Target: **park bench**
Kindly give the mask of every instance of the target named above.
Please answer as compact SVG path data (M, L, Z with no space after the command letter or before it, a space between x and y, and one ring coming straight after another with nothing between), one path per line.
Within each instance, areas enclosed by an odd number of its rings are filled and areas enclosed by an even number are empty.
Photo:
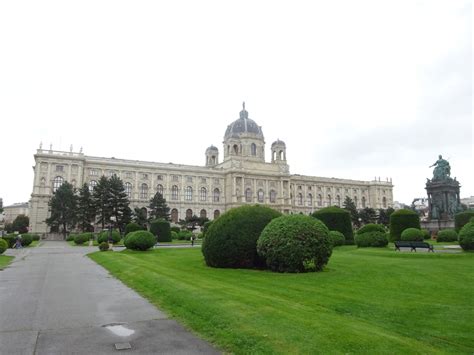
M411 241L395 241L395 249L399 251L401 250L399 249L403 247L407 248L411 248L411 251L416 251L417 248L423 248L428 249L428 251L434 252L433 246L430 244L425 242Z

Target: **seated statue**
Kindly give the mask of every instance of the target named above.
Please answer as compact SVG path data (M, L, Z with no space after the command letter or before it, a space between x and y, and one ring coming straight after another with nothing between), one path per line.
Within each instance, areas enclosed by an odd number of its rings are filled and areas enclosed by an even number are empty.
M450 175L450 165L448 161L442 158L442 155L439 155L439 159L432 165L429 167L435 167L435 168L433 172L433 180L445 180L449 179Z

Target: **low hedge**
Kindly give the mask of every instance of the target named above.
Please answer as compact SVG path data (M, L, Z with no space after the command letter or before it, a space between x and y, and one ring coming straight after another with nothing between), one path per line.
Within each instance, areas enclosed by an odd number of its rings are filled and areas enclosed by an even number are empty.
M468 209L468 210L455 214L454 218L455 222L455 230L458 234L459 233L462 227L469 222L472 217L474 217L474 209Z
M370 231L363 233L357 233L355 237L355 242L358 248L363 247L386 247L388 244L388 237L386 232L376 231Z
M384 226L380 224L376 224L370 223L363 226L357 230L356 234L360 234L370 232L377 232L386 233L386 230Z
M89 241L93 235L92 233L80 233L82 234L75 235L74 239L74 243L78 245L81 245Z
M143 251L147 250L155 245L157 241L155 236L150 232L141 230L129 233L125 239L124 242L125 247L128 249Z
M401 236L403 231L408 228L413 228L420 229L420 221L419 217L417 213L411 210L401 209L394 212L390 215L390 237L391 241L398 241L402 240Z
M345 244L354 244L354 236L353 232L351 219L350 212L344 209L334 206L324 208L313 213L312 216L320 220L327 226L329 230L338 231L342 233L345 237Z
M171 233L171 239L174 240L178 240L178 233L174 231L169 232Z
M98 245L100 246L98 246L100 251L108 251L110 246L109 247L109 243L105 242L103 242Z
M437 242L451 242L458 241L458 235L454 229L443 229L445 230L440 230L437 235Z
M66 241L74 241L74 239L77 234L70 234L66 237Z
M0 238L0 254L3 254L8 247L9 246L7 241L2 238Z
M423 233L423 238L424 240L431 239L431 235L430 231L429 231L426 229L421 229L422 235Z
M404 241L423 241L423 234L420 229L414 228L408 228L404 230L403 231L401 235L401 240Z
M189 241L193 235L194 234L190 231L186 230L183 230L178 233L177 234L177 239L180 240L187 240Z
M459 243L463 250L474 250L474 222L467 222L462 228L459 233Z
M28 246L33 242L33 238L31 234L25 233L26 234L20 234L19 236L21 235L21 243L23 247L27 247Z
M8 248L13 248L13 247L15 244L17 236L16 234L7 234L2 237L8 244Z
M341 232L337 231L329 231L329 237L334 247L344 245L345 243L345 238L343 234Z
M111 232L107 230L103 230L103 231L99 233L97 240L99 244L103 242L107 242L108 244L110 233ZM119 242L120 242L121 238L120 232L116 230L113 230L111 234L112 243L115 244Z
M294 272L321 271L327 263L332 253L332 242L329 236L329 230L322 222L309 216L299 215L285 215L271 220L263 230L257 242L257 250L259 255L266 261L266 265L273 271L282 272Z
M171 228L170 226L170 230L171 232L175 231L173 232L178 233L181 231L181 228L176 226L172 226Z
M158 242L171 242L172 238L171 237L170 222L164 219L156 219L150 222L150 231L152 235L156 236Z

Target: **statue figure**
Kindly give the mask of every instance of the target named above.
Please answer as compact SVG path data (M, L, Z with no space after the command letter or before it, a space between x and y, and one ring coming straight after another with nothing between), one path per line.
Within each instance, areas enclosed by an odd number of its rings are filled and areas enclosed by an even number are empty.
M432 165L429 167L436 167L433 171L433 180L446 180L450 179L450 166L448 161L442 158L442 155L439 155L439 159Z

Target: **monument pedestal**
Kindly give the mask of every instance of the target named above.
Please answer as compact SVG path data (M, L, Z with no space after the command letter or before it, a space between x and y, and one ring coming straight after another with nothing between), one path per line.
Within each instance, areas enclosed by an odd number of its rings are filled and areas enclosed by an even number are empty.
M439 180L428 180L426 184L426 188L428 196L429 212L429 221L437 220L442 221L452 221L456 213L460 211L460 186L459 182L450 178Z

